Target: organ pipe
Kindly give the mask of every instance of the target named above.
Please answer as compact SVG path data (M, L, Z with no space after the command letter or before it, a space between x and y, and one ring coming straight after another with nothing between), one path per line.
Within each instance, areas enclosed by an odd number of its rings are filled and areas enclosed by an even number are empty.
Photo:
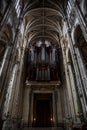
M29 56L28 55L29 59L28 59L31 64L29 64L30 66L28 67L30 67L29 71L31 72L28 72L28 76L30 73L31 77L30 75L30 80L56 80L58 76L57 77L57 72L54 71L58 69L54 68L59 65L54 66L56 65L55 64L59 63L55 60L58 60L57 52L55 48L56 47L51 46L47 46L44 44L43 44L39 46L34 46L32 47L31 45ZM56 76L55 74L56 72Z
M45 48L43 47L42 46L41 57L42 62L46 61L45 60Z

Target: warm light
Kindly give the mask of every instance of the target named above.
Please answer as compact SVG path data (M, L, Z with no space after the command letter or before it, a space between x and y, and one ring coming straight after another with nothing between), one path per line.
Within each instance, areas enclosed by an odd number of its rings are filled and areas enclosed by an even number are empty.
M52 117L51 119L50 117L50 121L53 121Z
M36 121L36 118L32 119L35 121Z

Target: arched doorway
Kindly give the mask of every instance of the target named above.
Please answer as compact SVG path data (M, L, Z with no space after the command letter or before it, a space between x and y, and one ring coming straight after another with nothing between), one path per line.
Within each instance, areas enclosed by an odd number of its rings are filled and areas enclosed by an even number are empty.
M51 93L47 94L49 93L35 93L34 96L33 112L33 124L31 124L35 127L52 127L53 125L53 106L52 103L53 105L52 101L53 103L52 98L52 94Z

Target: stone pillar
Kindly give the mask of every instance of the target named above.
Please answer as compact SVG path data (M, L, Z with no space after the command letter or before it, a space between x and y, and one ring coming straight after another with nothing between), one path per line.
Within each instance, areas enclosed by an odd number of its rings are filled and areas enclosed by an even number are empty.
M32 88L31 89L29 97L30 100L29 101L30 106L29 107L29 127L32 127L32 124L34 120L33 113L34 115L33 111L33 107L34 99L34 92ZM32 87L32 86L31 85L31 87Z
M15 88L14 96L12 108L12 115L11 113L12 118L16 118L14 119L18 118L18 111L20 96L19 98L20 94L20 89L22 89L22 85L20 85L24 83L20 80L24 78L21 77L22 73L23 66L24 60L24 48L22 51L22 55L19 56L19 54L16 60L18 67L18 69L16 77L16 81Z
M75 83L72 71L71 65L72 64L68 63L69 75L70 76L71 88L72 95L74 108L75 114L74 122L80 123L80 121L78 117L78 112L79 110L77 102L77 95L75 85Z
M16 121L9 118L8 118L4 121L3 125L2 130L18 130L17 127L16 123L17 125L17 122Z
M83 93L84 94L84 97L86 95L86 97L85 98L87 98L87 74L86 74L86 69L84 68L84 63L83 63L83 60L81 56L80 51L79 51L79 48L75 47L75 51L77 56L77 62L78 62L79 69L81 74L81 78L83 82L83 92L85 92ZM84 94L85 93L85 94Z
M3 69L6 59L9 49L9 47L7 47L7 48L4 55L2 63L0 69L0 76L1 76Z
M81 89L83 89L83 85L82 81L81 77L82 79L81 74L79 68L77 57L73 43L71 35L71 32L69 28L68 24L67 22L68 30L68 37L70 45L70 50L73 63L75 75L76 81L76 85L78 93L77 91L78 99L79 110L81 114L83 111L84 118L86 115L86 98L85 100L84 96L80 96L83 90Z
M62 98L60 94L61 92L60 93L60 88L58 88L56 89L57 97L57 112L58 118L57 116L58 120L58 123L61 123L63 120L63 116L62 118L63 114L63 112L62 109L63 109L62 106L63 108L61 101L62 99L60 98ZM58 85L58 87L59 87L59 86Z
M58 100L58 93L57 86L55 86L54 95L55 93L55 113L56 117L55 115L56 127L58 124L58 118L59 114L58 116L58 110L60 107Z
M54 127L58 126L57 125L57 115L56 110L56 106L55 101L56 103L55 98L55 92L54 90L53 97L53 119Z
M65 119L64 123L65 121L65 125L67 129L67 130L71 130L71 125L70 127L71 119L72 121L75 116L75 113L74 108L72 95L71 86L72 88L70 80L69 72L67 64L66 53L66 43L64 43L66 42L62 43L62 49L63 57L65 72L66 84L67 85L63 86L67 88L64 88L65 93L64 97L65 96L64 98L66 99L64 99L66 103L65 106L65 118L64 121Z
M15 84L16 80L17 72L18 67L16 63L13 68L13 70L10 81L9 80L9 84L6 96L6 100L4 106L3 117L5 120L3 124L3 126L2 130L8 130L10 129L15 130L12 128L16 128L16 120L12 119L11 115L12 113L12 108L14 96L15 88Z
M29 118L30 114L29 116L30 108L30 98L31 86L25 86L24 94L23 107L22 121L22 123L25 127L28 126L29 122Z

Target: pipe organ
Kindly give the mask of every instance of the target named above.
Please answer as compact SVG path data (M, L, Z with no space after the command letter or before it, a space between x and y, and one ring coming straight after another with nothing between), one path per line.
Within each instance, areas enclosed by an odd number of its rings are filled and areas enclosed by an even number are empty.
M51 81L49 80L53 81L58 80L59 76L58 75L58 54L57 50L54 46L45 44L45 41L43 44L43 42L39 45L36 44L31 46L28 52L28 57L27 72L27 80L44 81Z

